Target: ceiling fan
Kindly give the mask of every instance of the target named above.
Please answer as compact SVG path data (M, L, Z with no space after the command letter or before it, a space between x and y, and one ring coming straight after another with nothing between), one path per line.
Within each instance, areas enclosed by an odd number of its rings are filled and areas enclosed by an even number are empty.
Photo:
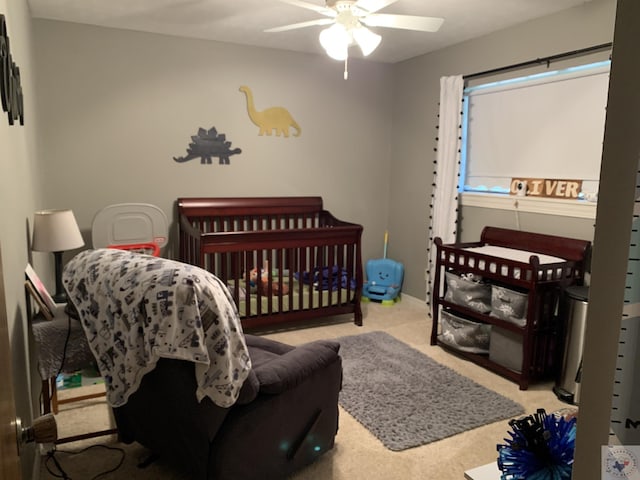
M332 25L321 31L319 39L321 44L329 56L337 60L347 60L349 46L355 43L359 46L364 56L371 54L381 42L382 37L366 27L381 27L431 32L437 32L445 19L432 17L375 13L399 0L326 0L326 6L321 6L301 0L278 0L282 2L314 11L329 18L324 18L281 26L265 30L265 32L281 32L306 27Z

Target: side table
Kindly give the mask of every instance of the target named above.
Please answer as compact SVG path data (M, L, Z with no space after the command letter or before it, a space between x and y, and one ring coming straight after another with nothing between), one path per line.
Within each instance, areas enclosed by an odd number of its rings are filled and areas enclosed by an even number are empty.
M85 336L83 328L79 321L68 316L64 310L64 304L58 304L52 320L48 320L39 313L32 317L31 326L36 347L39 373L42 379L42 413L58 413L60 404L70 403L105 396L104 392L75 396L59 400L57 395L56 378L61 373L72 373L90 366L95 361ZM90 437L115 433L116 429L104 430L106 431L97 432L60 439L55 443L64 443Z
M40 314L34 316L32 323L32 329L37 351L38 369L43 382L43 413L58 413L58 404L73 400L71 399L57 402L56 376L61 373L72 373L91 365L94 360L82 327L79 321L68 317L64 311L64 305L59 305L52 320L47 320Z

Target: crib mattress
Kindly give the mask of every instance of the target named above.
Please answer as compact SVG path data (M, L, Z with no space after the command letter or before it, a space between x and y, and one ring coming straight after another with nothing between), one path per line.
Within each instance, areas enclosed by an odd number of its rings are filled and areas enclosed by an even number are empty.
M294 280L290 287L288 294L282 296L282 306L280 306L280 299L276 294L271 297L272 311L277 313L290 311L307 310L311 308L319 308L322 303L323 307L330 305L338 305L340 301L344 303L351 301L354 297L355 291L351 289L351 296L347 298L347 289L342 289L340 299L337 291L310 289L308 284L302 284L303 292L300 296L300 282ZM240 294L240 299L238 303L238 309L241 317L247 316L247 299L245 283L241 281ZM258 295L252 292L249 297L251 315L258 315ZM269 295L260 295L261 309L261 314L269 311ZM230 291L233 295L234 289L234 284L231 280L228 285ZM290 309L290 296L293 296L293 307Z

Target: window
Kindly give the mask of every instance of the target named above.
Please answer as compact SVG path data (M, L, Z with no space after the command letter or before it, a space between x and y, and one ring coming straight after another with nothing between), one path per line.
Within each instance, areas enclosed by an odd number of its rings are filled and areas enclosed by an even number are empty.
M607 100L610 62L608 61L465 88L464 95L462 165L460 190L470 192L509 193L511 178L575 179L583 181L581 195L597 192L598 185Z

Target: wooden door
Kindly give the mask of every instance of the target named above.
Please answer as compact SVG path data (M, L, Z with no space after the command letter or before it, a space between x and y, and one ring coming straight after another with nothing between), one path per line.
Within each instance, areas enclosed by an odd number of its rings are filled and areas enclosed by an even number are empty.
M21 470L18 452L15 423L16 419L16 413L14 400L10 345L8 327L7 310L3 277L1 249L0 252L0 378L3 384L0 390L0 480L21 480Z

